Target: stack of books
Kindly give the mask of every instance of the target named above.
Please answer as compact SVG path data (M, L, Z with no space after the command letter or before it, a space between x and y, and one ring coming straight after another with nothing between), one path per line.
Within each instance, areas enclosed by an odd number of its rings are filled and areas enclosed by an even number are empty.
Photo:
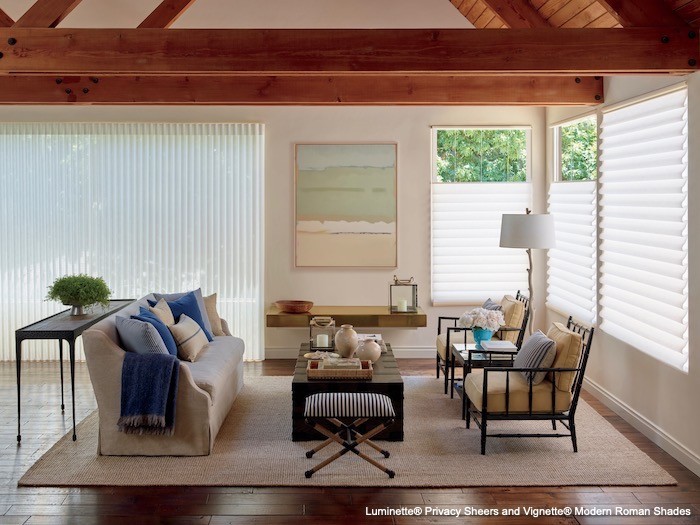
M357 370L362 369L362 365L360 359L356 358L331 358L323 360L323 368L329 370L327 369L336 370Z

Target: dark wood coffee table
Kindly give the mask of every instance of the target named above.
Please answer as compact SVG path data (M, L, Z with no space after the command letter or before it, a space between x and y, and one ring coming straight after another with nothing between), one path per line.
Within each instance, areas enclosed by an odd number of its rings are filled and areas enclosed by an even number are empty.
M396 419L393 425L373 438L394 441L403 441L404 393L404 384L397 363L390 345L386 344L387 350L373 366L374 370L372 380L308 380L306 372L308 360L302 356L309 351L309 344L302 344L296 364L292 385L292 441L301 441L325 439L322 435L314 430L305 423L303 416L305 401L309 395L326 392L364 392L385 394L391 398L396 414Z

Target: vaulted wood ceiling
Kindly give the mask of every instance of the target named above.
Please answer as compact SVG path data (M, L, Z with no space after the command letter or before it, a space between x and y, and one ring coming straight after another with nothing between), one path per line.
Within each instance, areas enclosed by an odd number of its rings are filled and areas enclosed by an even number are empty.
M699 39L694 25L700 21L700 0L449 0L477 29L168 29L196 0L164 0L134 29L68 29L58 25L82 0L37 0L16 22L0 9L0 104L379 104L460 104L593 105L603 102L603 75L636 74L685 74L697 71L700 54Z
M564 28L599 28L628 27L632 25L664 25L664 18L668 21L671 14L691 26L697 26L700 21L700 0L612 0L608 1L588 0L449 0L476 28L504 28L546 26ZM661 17L647 19L647 24L634 23L641 20L631 20L619 12L627 9L637 10L638 12L657 15L662 12ZM523 25L528 18L524 13L537 14L540 20L534 24Z

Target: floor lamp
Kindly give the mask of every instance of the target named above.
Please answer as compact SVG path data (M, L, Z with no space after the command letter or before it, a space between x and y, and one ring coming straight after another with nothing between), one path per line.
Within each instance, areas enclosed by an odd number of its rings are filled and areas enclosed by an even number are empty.
M528 280L530 307L531 311L529 326L529 334L531 334L535 316L534 298L532 280L533 263L532 258L532 249L547 249L555 247L555 236L553 215L547 214L532 214L530 209L526 209L526 214L503 214L501 227L500 246L507 248L525 248L528 256Z

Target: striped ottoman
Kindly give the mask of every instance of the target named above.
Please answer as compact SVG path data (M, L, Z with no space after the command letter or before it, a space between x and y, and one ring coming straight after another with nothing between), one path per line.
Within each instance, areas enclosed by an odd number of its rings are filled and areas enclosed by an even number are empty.
M308 479L317 471L349 452L353 453L388 474L391 479L395 476L395 472L385 467L356 448L361 444L366 444L382 454L386 459L390 456L389 452L383 449L369 439L381 432L394 422L395 414L391 399L387 395L371 393L320 393L306 397L304 416L308 424L329 439L306 453L307 458L311 458L317 452L335 441L344 448L304 473ZM377 423L363 435L356 428L370 420Z

